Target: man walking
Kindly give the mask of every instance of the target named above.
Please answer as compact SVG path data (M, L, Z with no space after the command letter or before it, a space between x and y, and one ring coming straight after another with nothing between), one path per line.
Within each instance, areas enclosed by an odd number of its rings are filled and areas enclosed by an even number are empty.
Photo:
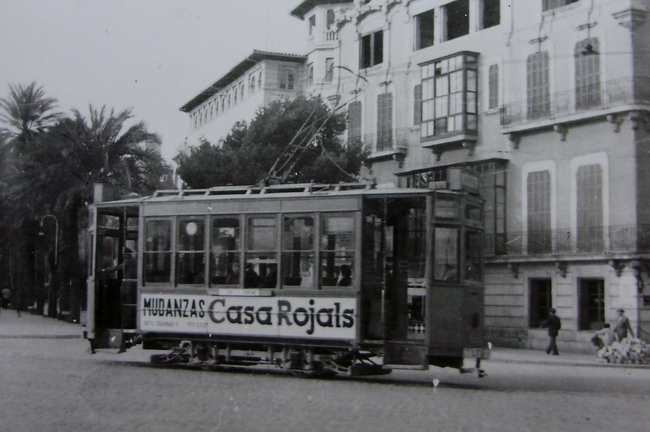
M556 339L558 335L561 328L561 320L555 315L556 311L554 308L551 308L549 312L550 315L547 321L543 326L543 328L548 328L548 334L550 338L550 342L546 350L546 353L549 354L553 351L553 355L560 355L556 343Z

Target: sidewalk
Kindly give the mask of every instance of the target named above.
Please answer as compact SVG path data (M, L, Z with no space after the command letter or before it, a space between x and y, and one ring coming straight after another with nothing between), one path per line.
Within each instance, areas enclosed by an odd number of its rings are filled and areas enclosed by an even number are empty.
M23 312L19 319L14 310L2 310L0 314L0 339L13 338L73 339L82 337L83 327L80 325ZM562 353L558 356L548 355L543 350L512 349L508 348L494 347L490 359L486 364L490 362L548 365L605 367L632 368L650 368L650 365L612 364L598 362L594 354L568 353Z
M9 309L0 311L0 339L5 338L36 338L59 339L70 339L82 337L82 327L78 324L74 324L59 320L36 315L26 312L22 312L21 317L17 317L16 310Z

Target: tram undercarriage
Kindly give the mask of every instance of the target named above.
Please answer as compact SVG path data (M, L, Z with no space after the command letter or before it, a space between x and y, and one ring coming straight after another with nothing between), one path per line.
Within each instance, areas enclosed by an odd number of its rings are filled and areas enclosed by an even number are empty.
M352 376L385 375L390 374L392 370L375 361L381 354L376 352L354 349L347 350L318 347L260 346L241 346L237 344L188 341L184 341L173 347L167 354L153 354L150 361L154 364L181 364L201 367L205 369L216 369L222 366L251 366L264 365L273 366L287 372L303 376L318 376L339 375Z
M151 364L185 365L199 367L208 370L216 370L220 367L235 366L243 367L258 366L273 366L286 372L305 377L318 377L340 375L353 377L386 375L391 373L395 365L383 365L384 356L381 351L354 349L336 349L320 347L293 347L277 345L261 345L249 346L238 344L190 341L183 341L170 348L168 353L150 355ZM479 378L485 377L487 373L480 367L481 359L477 358L474 367L463 367L463 357L428 357L419 369L425 370L431 365L439 367L452 367L458 369L460 373L476 373Z

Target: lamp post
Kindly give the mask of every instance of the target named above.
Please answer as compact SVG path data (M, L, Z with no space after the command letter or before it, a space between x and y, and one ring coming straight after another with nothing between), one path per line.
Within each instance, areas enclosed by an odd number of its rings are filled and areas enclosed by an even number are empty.
M57 265L58 249L58 219L53 215L50 214L43 216L40 221L40 227L43 228L43 223L46 218L50 217L54 219L55 223L55 235L54 256L54 262L55 266ZM43 235L45 234L42 231L38 234Z

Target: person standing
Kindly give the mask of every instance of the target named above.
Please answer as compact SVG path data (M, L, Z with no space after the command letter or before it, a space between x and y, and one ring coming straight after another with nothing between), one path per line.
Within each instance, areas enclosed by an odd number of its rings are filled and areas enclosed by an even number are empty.
M624 315L625 310L621 308L617 310L619 315L613 329L616 335L618 341L622 341L623 339L627 338L628 332L629 331L632 338L634 338L634 334L628 318Z
M16 297L15 306L17 317L21 317L21 315L23 307L22 297L21 295L17 295Z
M548 328L548 334L550 338L550 341L546 351L547 354L553 353L553 355L559 355L559 353L556 342L557 337L561 328L561 322L560 318L556 316L556 311L553 307L549 311L549 318L543 326L543 328Z
M6 310L9 304L11 295L11 290L10 292L9 288L4 288L2 291L2 308Z
M592 340L596 346L600 349L606 346L610 346L615 340L615 333L611 327L609 323L605 323L604 328L600 331L596 332Z

